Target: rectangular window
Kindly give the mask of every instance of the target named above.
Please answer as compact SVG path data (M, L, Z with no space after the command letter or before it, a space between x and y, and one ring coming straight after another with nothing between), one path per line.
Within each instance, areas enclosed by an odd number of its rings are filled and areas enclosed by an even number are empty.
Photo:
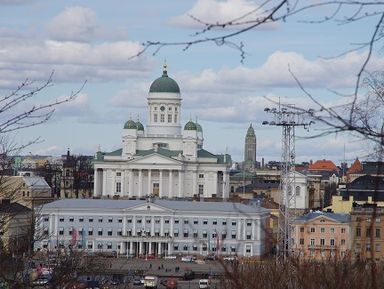
M346 230L345 228L341 228L341 233L344 234Z
M184 219L184 224L188 224L189 222L189 220L188 219Z
M194 224L198 224L198 220L196 218L194 221Z
M199 174L199 178L201 179L204 178L204 174Z
M204 193L204 185L203 184L199 184L198 189L198 191L199 195L203 195Z
M232 223L232 226L236 226L237 222L236 224L236 221L232 221L231 225Z
M168 123L172 123L172 115L170 114L168 114Z
M224 226L228 224L227 223L226 220L223 220L222 222L222 226L223 224Z
M345 245L346 243L345 239L341 239L341 245Z
M143 222L142 221L141 219L137 219L137 223L139 224Z
M208 220L204 219L203 222L204 225L207 225L208 224Z
M101 217L99 217L98 220L99 223L102 223L103 222L103 218Z
M113 218L109 217L111 218L108 218L108 222L111 223L113 222Z
M194 239L195 238L198 238L198 232L195 231L193 234Z
M325 228L323 227L321 227L320 230L321 233L325 233Z
M381 232L380 228L376 228L375 233L375 237L377 238L381 238Z
M48 222L49 221L49 217L48 216L44 216L43 218L44 222Z
M112 236L112 229L109 229L108 232L108 236Z
M315 227L311 227L310 230L311 233L315 233L316 229L315 231Z
M314 246L315 244L315 239L310 239L310 246Z
M174 222L175 224L179 224L179 219L175 219Z
M154 115L154 122L158 122L158 116L156 112Z
M217 220L213 220L212 223L213 225L217 225Z
M121 182L116 182L116 193L120 193L121 191Z
M207 238L208 236L206 231L203 231L203 235L202 233L203 238Z
M300 227L300 232L304 232L304 227Z
M366 231L366 237L369 238L371 237L371 228L367 228Z
M121 176L121 172L116 172L116 176L120 177Z
M59 230L59 235L64 235L64 230L65 229L61 228Z
M320 245L323 246L325 245L325 239L320 239Z
M70 217L69 220L69 222L74 222L74 217Z
M252 224L252 221L248 220L247 221L246 223L249 228Z
M174 122L177 123L177 114L175 114L174 117Z
M165 119L164 114L161 114L160 117L160 122L164 123Z
M89 217L88 221L91 222L93 222L93 217Z
M330 239L330 246L335 246L335 240L334 239Z
M173 247L174 251L178 251L179 248L178 245L174 245L174 249Z
M380 252L381 250L381 246L378 242L378 244L375 244L375 250L376 252Z
M164 222L165 224L169 224L169 219L165 219Z
M330 229L330 233L333 234L334 234L334 228L332 226Z
M102 229L99 229L98 232L98 236L102 236L103 234L103 233Z
M59 220L59 222L64 222L64 217L60 217Z
M361 237L361 228L357 227L356 230L356 237Z
M123 219L122 221L122 218L118 218L118 223L122 223ZM130 219L129 218L127 222L129 223L132 223L132 220Z
M84 218L83 217L79 217L79 222L83 222L84 220Z
M302 237L300 240L300 245L304 245L304 239Z

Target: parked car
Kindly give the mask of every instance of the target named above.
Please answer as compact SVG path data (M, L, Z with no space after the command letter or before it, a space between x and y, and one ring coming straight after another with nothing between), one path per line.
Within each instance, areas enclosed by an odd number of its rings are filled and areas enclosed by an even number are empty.
M217 259L216 255L208 255L204 257L204 260L217 260Z
M162 257L165 259L172 260L178 259L177 258L177 256L175 255L170 255Z
M49 281L47 278L39 278L37 279L32 282L32 286L44 286L48 285Z
M199 282L199 289L209 289L210 287L210 283L209 279L200 279Z
M196 259L196 257L192 256L183 256L181 259L182 262L194 262Z
M224 256L223 259L225 261L232 262L236 260L236 257L234 256Z
M133 285L138 286L142 285L141 280L140 278L135 278L133 281Z
M177 279L173 278L168 278L166 281L165 287L167 288L165 289L177 289L178 284Z

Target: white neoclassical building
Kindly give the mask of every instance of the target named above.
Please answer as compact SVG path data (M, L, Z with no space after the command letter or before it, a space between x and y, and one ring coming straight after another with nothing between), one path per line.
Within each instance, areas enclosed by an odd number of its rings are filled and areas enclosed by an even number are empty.
M226 199L229 195L229 170L231 159L228 154L216 155L209 152L203 148L203 133L201 125L191 120L185 124L183 130L180 122L181 118L181 98L179 86L167 73L166 66L164 66L163 74L151 84L148 96L148 122L145 129L140 121L135 122L131 119L125 123L122 134L122 148L109 153L98 151L95 156L94 167L94 197L112 197L117 196L126 198L141 197L153 195L163 198L184 198L200 196L208 198L215 197Z
M53 250L71 247L76 250L84 250L90 252L108 253L115 251L122 255L133 256L153 255L157 257L174 254L195 255L203 255L213 254L246 256L259 258L268 253L270 240L268 225L269 215L269 210L261 207L228 202L211 202L153 199L141 200L83 199L62 199L42 206L36 221L37 223L35 250Z

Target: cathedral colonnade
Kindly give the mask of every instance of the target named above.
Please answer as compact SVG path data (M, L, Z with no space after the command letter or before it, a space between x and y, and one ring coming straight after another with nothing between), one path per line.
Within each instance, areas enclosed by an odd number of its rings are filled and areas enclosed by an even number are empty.
M103 168L96 168L94 176L94 197L112 197L116 195L127 198L136 197L140 198L145 196L152 195L160 197L175 198L192 197L195 195L205 197L217 197L228 198L227 194L222 192L228 192L229 180L229 176L228 172L221 171L203 172L195 170L165 169L130 169L122 170Z

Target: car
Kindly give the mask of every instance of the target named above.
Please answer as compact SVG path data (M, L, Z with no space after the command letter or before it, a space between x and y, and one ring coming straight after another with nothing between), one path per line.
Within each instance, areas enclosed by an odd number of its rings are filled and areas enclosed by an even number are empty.
M133 285L139 286L142 285L141 280L140 278L135 278L133 281Z
M196 259L196 257L192 256L183 256L181 259L182 262L194 262Z
M225 256L224 258L223 256L223 261L232 262L236 260L236 257L234 256Z
M32 282L32 286L44 286L48 284L49 282L50 281L46 278L39 278L33 281Z
M205 264L205 261L204 260L196 259L195 262L197 264Z
M177 256L175 255L170 255L162 257L165 259L172 260L176 260L177 258Z
M208 255L204 257L204 260L216 260L217 259L216 255Z

